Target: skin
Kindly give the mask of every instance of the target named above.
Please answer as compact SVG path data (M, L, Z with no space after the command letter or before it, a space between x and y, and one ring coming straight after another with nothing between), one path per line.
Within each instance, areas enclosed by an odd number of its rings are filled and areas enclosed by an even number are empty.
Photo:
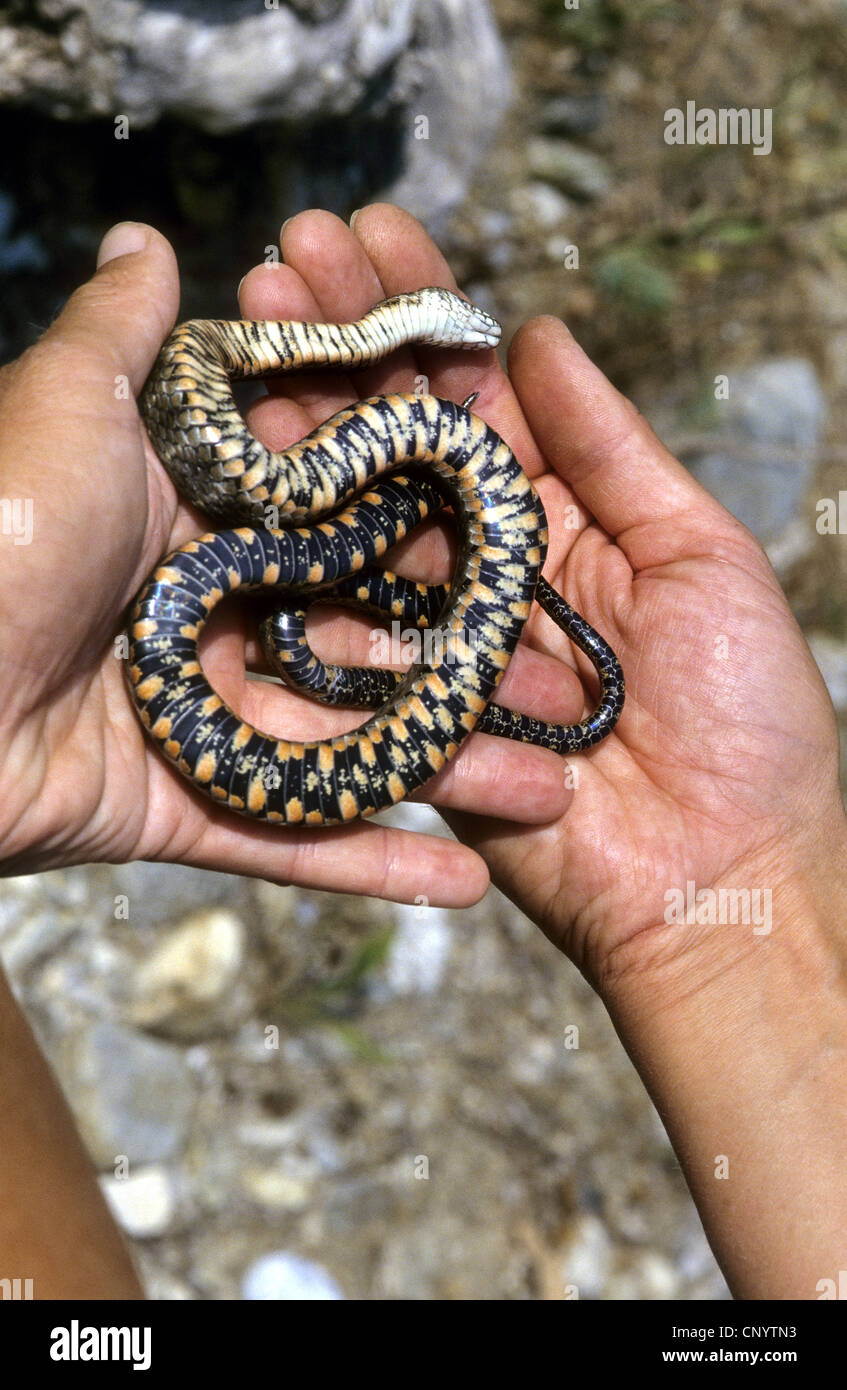
M142 736L110 640L139 584L165 550L208 528L177 499L141 428L132 399L115 399L114 377L125 373L135 396L177 311L173 252L153 230L126 223L107 237L108 263L77 293L39 344L0 374L1 495L34 497L35 539L6 555L0 609L6 648L0 674L4 791L0 837L7 874L90 860L163 859L318 887L459 906L475 902L492 878L583 971L600 993L665 1122L717 1256L738 1297L818 1297L818 1282L847 1267L847 1188L841 1171L847 1144L847 996L844 934L839 912L847 891L847 830L838 784L837 729L824 685L759 544L665 450L640 415L591 364L560 321L544 316L525 324L510 344L507 377L494 355L402 351L369 372L278 378L248 413L248 426L272 447L288 445L336 410L367 395L408 388L422 371L436 394L459 400L478 390L475 409L507 440L542 494L552 535L545 577L612 643L627 673L628 701L616 733L568 770L553 753L475 735L425 792L451 823L461 843L364 824L321 832L284 832L240 821L196 794ZM239 287L240 313L249 318L355 319L384 296L431 283L456 288L446 264L418 223L399 208L375 204L356 215L352 230L328 212L301 213L282 229L283 265L254 268ZM202 655L213 683L244 717L273 733L315 736L361 722L244 679L245 660L261 665L240 613L223 613ZM544 615L536 614L497 694L502 702L545 719L575 720L594 690L590 672ZM699 889L761 889L772 895L772 927L668 923L666 894L692 880ZM452 540L431 524L395 551L395 564L411 577L444 582L451 574ZM319 653L345 663L366 661L368 623L323 611L312 624ZM481 816L476 808L496 804L508 785L510 821ZM60 421L44 406L52 390L62 403ZM127 235L143 237L146 247L127 252ZM43 1125L56 1099L44 1088Z

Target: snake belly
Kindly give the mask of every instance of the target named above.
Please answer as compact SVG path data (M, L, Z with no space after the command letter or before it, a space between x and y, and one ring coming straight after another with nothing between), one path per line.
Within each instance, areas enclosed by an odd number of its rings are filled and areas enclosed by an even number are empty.
M487 348L497 341L500 328L485 312L438 288L386 300L355 323L343 325L200 320L181 325L165 343L138 404L158 455L183 496L221 522L246 524L202 536L169 555L146 581L131 617L127 673L139 718L168 759L208 797L240 814L287 826L331 826L374 814L414 792L443 767L482 718L521 635L537 589L548 542L541 502L510 449L486 423L452 401L409 393L374 397L341 411L288 450L274 453L249 434L233 399L231 380L317 366L369 366L404 342ZM235 591L276 590L290 596L327 590L373 565L426 514L426 504L403 487L368 493L376 478L410 465L427 467L453 508L459 536L457 569L439 623L439 659L415 665L362 727L331 739L296 742L270 736L242 720L212 689L198 660L198 643L212 610ZM616 676L603 692L610 710L618 700Z

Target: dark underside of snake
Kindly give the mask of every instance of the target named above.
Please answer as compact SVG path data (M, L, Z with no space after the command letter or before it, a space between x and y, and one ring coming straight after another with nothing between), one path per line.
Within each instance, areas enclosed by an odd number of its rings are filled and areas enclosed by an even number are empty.
M143 586L130 621L127 676L140 719L169 760L206 795L240 814L284 825L329 826L379 812L418 789L445 765L474 728L570 754L590 748L612 731L624 703L624 677L612 649L540 576L547 549L547 522L540 501L510 449L490 427L463 406L430 395L400 394L371 398L342 411L288 450L274 454L248 433L233 399L231 381L306 368L368 366L406 342L481 348L495 345L500 329L489 315L442 289L425 289L380 303L357 323L341 325L240 321L192 321L177 328L165 344L138 403L155 449L182 495L230 529L204 535L168 555ZM272 590L278 609L261 626L267 660L287 684L325 702L374 709L360 729L328 739L294 743L265 734L240 719L210 686L198 659L198 641L213 608L229 593ZM535 600L594 665L600 680L599 700L591 716L573 726L550 725L491 703ZM403 677L385 669L326 667L311 651L305 638L306 609L315 600L353 604L432 633L421 657ZM379 567L386 550L446 503L452 510L460 546L450 589L414 584Z

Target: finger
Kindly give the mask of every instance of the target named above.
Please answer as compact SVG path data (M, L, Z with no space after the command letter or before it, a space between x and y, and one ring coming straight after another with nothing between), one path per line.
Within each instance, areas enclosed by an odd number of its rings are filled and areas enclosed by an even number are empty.
M431 391L458 402L474 391L480 391L472 410L487 421L510 445L528 476L534 478L545 469L545 461L524 416L512 386L494 351L473 354L444 350L429 350L420 359L429 375ZM408 212L391 204L380 203L367 206L355 214L353 230L378 278L382 294L389 296L425 285L439 285L454 291L458 287L446 261L420 223Z
M202 638L200 653L203 668L214 689L241 720L270 737L299 742L330 738L359 729L372 715L365 711L325 705L270 681L247 679L245 668L245 634L250 628L241 605L230 604L216 612ZM509 818L516 822L539 824L564 811L569 795L565 780L566 764L549 750L476 733L437 775L431 778L416 798L458 810L471 810L497 802L505 785L509 787ZM513 703L509 691L517 692L521 710L567 724L581 717L583 703L582 687L574 672L541 654L523 651L510 666L497 693ZM364 656L354 664L364 664Z
M348 322L357 320L387 295L367 255L347 224L335 215L322 210L309 210L289 220L283 228L282 247L286 264L294 268L308 284L320 309L320 315L326 322ZM388 359L370 368L356 371L354 379L355 399L397 391L415 390L415 379L419 372L415 351L408 346L391 352Z
M415 801L425 801L444 811L478 813L481 806L503 805L504 788L508 788L508 805L504 814L512 824L534 825L547 823L565 813L573 794L568 784L568 763L551 750L475 732L443 770L408 799Z
M730 528L733 521L660 442L633 404L618 392L580 348L561 320L545 316L531 321L518 330L509 348L509 367L517 394L545 457L609 534L616 537L635 569L667 561L702 546L704 526Z
M521 641L496 692L496 702L543 721L568 724L579 719L583 709L584 693L573 666L563 666L563 658L571 657L569 641L541 610L538 615L548 626L539 625L537 650ZM308 613L306 631L308 646L322 662L347 667L386 666L403 674L408 673L411 662L420 650L426 655L426 632L397 626L393 630L364 614L327 604L311 606ZM248 628L246 659L250 669L268 669L262 659L258 640L252 639ZM386 660L382 659L386 638L391 646ZM315 701L309 701L308 707L315 708Z
M567 801L563 760L547 750L481 734L463 743L455 757L426 784L419 798L453 809L475 809L502 796L502 787L509 786L509 817L516 822L541 823L564 811ZM244 632L223 622L203 653L203 662L213 686L241 719L271 737L299 741L330 738L357 730L370 716L366 712L323 705L267 681L246 680L244 673ZM583 699L581 689L574 699L575 674L568 672L569 687L564 697L559 682L549 701L530 699L528 704L544 713L550 710L567 710L566 723L581 713Z
M313 322L348 322L357 320L385 296L373 268L346 224L334 214L321 210L308 210L288 220L279 237L285 264L256 266L239 286L239 304L246 317ZM273 395L283 394L315 409L319 420L358 399L390 390L413 390L416 367L411 348L392 352L390 362L352 375L341 372L298 372L268 379L268 391Z
M179 863L304 887L411 903L424 896L432 906L463 907L476 903L486 892L489 880L484 862L475 852L450 839L411 832L362 821L349 826L308 831L243 820L215 806L190 788L177 772L151 757L148 816L133 857Z
M332 214L309 211L291 220L284 228L283 247L286 259L314 289L326 321L346 321L359 318L372 304L393 294L438 284L456 293L456 281L422 227L413 218L390 205L374 205L355 215L355 233ZM388 359L354 375L356 397L420 389L424 378L423 389L458 402L476 391L480 396L473 409L483 414L483 403L488 400L491 380L506 381L493 351L468 352L417 347L393 351ZM384 266L391 274L390 284L383 281L380 267L373 263L368 246L359 237L359 227L380 227L383 213L390 220L395 213L407 219L421 244L429 248L430 255L419 257L419 273L396 277L389 257ZM406 247L398 244L401 268Z
M240 314L249 319L282 321L321 322L325 317L321 307L312 290L297 270L286 264L267 265L263 264L252 269L241 282L238 295ZM270 398L285 397L298 404L310 420L309 429L359 398L351 376L344 371L293 371L265 379Z
M58 318L47 331L35 350L78 348L111 360L116 374L127 375L133 395L139 394L165 337L175 322L179 301L179 287L176 260L171 244L151 226L125 221L108 230L99 249L97 273L71 296Z

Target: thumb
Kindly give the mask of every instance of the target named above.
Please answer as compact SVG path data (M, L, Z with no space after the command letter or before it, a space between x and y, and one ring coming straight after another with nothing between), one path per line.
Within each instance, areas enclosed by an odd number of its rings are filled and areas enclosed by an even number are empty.
M42 340L45 346L60 345L95 353L106 359L115 372L127 375L134 396L139 393L165 337L174 324L179 305L179 282L175 255L169 242L155 228L137 222L121 222L109 229L99 247L96 275L76 290Z

